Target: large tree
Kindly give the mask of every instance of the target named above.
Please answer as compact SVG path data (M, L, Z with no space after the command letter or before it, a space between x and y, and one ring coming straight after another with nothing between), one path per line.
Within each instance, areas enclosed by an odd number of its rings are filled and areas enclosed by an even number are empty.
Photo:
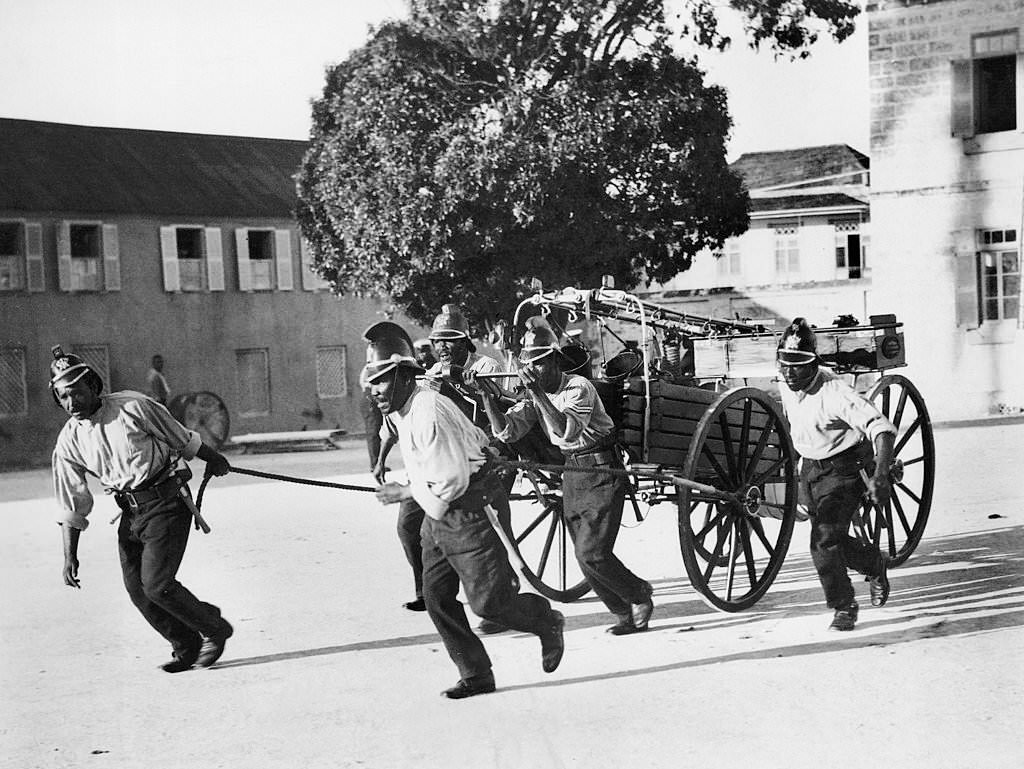
M413 318L428 324L444 302L460 302L478 330L496 318L507 318L533 276L550 286L594 286L609 273L620 287L634 288L641 280L664 281L689 267L695 254L747 229L749 201L740 181L725 164L725 141L731 125L723 89L705 83L697 61L674 50L679 32L666 24L663 0L413 0L409 20L380 25L365 45L329 71L322 98L314 103L311 144L300 173L298 217L318 271L340 293L387 295ZM816 35L815 20L837 40L849 34L857 7L843 0L730 0L744 16L749 43L800 56ZM717 6L706 0L690 0L681 33L700 45L719 48L729 43L717 26Z

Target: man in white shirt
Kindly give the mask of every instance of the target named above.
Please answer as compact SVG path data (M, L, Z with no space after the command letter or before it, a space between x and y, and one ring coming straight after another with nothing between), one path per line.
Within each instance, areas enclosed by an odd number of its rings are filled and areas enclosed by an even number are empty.
M111 493L121 510L118 543L124 585L134 605L152 627L171 643L173 659L160 667L171 674L197 666L209 667L220 657L233 630L214 605L199 600L175 578L186 549L192 518L198 515L186 485L190 472L175 467L178 457L188 460L198 456L207 463L207 473L224 476L231 469L226 459L174 419L165 407L140 393L125 390L102 396L103 383L98 374L75 355L65 354L55 346L49 386L54 399L70 416L57 438L52 457L52 469L63 537L64 561L63 578L66 585L79 589L78 543L94 504L86 476L93 476Z
M801 497L807 500L811 526L810 550L829 608L835 609L831 630L846 631L854 629L859 610L847 568L868 576L872 606L883 606L890 593L886 559L877 547L849 535L850 524L866 493L874 504L882 505L890 498L890 473L896 428L874 405L829 371L819 367L815 334L803 318L796 318L784 332L777 353L778 366L784 382L780 392L795 450L801 455L800 469ZM866 489L861 476L862 471L870 472Z
M391 482L381 484L376 497L386 505L413 499L425 513L422 527L423 597L426 609L461 677L455 686L441 692L447 698L458 699L495 691L495 683L490 660L480 638L472 631L459 598L460 581L472 610L479 616L540 637L543 671L552 672L558 667L564 650L563 631L564 619L541 595L517 593L508 556L486 510L503 498L504 492L491 466L487 435L473 424L450 399L416 382L416 375L423 372L414 355L411 339L401 327L387 320L370 327L364 334L369 343L364 377L381 412L394 424L408 477L408 485Z
M162 405L167 406L170 398L170 390L166 379L162 372L164 367L164 360L161 355L157 354L152 357L151 362L151 367L147 374L147 381L148 393L151 397Z

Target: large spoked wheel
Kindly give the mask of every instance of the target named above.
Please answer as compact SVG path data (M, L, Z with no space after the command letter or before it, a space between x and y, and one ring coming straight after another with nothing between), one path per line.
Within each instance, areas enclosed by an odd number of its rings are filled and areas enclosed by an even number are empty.
M872 389L868 397L898 428L890 477L892 492L890 500L880 508L866 503L861 512L860 535L876 545L890 557L890 566L898 566L907 560L921 541L928 518L933 494L935 466L935 448L931 422L921 394L907 378L901 375L884 375Z
M230 423L229 412L223 401L216 394L206 391L200 391L175 396L168 405L168 409L175 418L189 429L198 432L205 443L218 451L226 441L230 433Z
M535 590L549 599L561 602L571 602L585 595L591 589L578 566L569 532L565 524L562 503L557 476L533 470L524 472L520 482L520 493L511 495L513 541L522 564L516 564L523 575Z
M794 451L780 407L761 389L742 387L728 391L707 409L699 422L688 451L684 477L713 488L698 489L681 486L678 495L680 545L684 564L692 585L709 605L729 613L749 608L763 596L779 573L791 540L796 515L797 485Z

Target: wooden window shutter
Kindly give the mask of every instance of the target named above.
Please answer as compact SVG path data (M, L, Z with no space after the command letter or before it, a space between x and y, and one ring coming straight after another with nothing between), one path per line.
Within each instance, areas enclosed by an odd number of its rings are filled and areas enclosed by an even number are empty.
M171 226L160 226L160 232L161 254L163 270L164 289L168 292L175 292L180 291L180 274L177 249L176 228Z
M953 137L968 138L975 135L974 114L973 60L951 61L951 132Z
M205 227L206 260L208 284L209 291L225 291L225 286L222 242L220 227Z
M300 271L302 288L307 291L314 291L318 288L317 284L318 280L317 276L312 272L312 256L307 241L300 236Z
M955 252L954 257L955 262L956 320L957 326L966 329L977 329L981 323L980 313L979 280L979 258L976 248L974 229L961 229L954 233Z
M72 274L70 235L70 223L62 220L57 227L57 247L59 290L66 292L72 292Z
M103 259L104 287L106 291L121 291L120 259L119 252L118 229L117 225L105 223L102 227L102 243Z
M285 229L276 229L275 234L275 254L277 278L277 289L291 291L294 287L292 267L291 231Z
M40 223L26 223L25 228L27 287L29 292L45 292L45 282L42 239L42 228Z
M235 235L239 290L245 292L252 292L252 287L251 267L248 252L248 231L243 228L235 230Z

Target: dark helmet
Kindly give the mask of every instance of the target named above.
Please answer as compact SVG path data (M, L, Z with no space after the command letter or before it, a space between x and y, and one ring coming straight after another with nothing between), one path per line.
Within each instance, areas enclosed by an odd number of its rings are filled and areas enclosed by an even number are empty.
M530 363L541 359L553 353L558 353L561 357L560 347L558 343L558 336L551 328L542 316L532 316L526 320L526 331L522 339L519 360L524 363Z
M817 353L816 336L813 330L804 318L798 317L791 322L784 332L780 340L777 351L777 359L779 363L786 365L803 365L820 362Z
M475 346L470 338L468 321L455 304L443 304L441 313L436 316L429 336L429 340L444 340L465 339L470 352L475 352Z
M400 366L412 369L417 373L423 373L424 369L415 358L413 343L408 333L399 325L390 321L381 321L369 327L364 333L364 338L369 342L367 350L367 359L361 378L366 382L371 382Z
M52 396L59 403L55 391L58 386L69 386L90 374L97 387L98 391L102 391L103 381L96 371L77 355L64 353L60 345L56 345L51 348L53 359L50 365L50 378L48 386Z

